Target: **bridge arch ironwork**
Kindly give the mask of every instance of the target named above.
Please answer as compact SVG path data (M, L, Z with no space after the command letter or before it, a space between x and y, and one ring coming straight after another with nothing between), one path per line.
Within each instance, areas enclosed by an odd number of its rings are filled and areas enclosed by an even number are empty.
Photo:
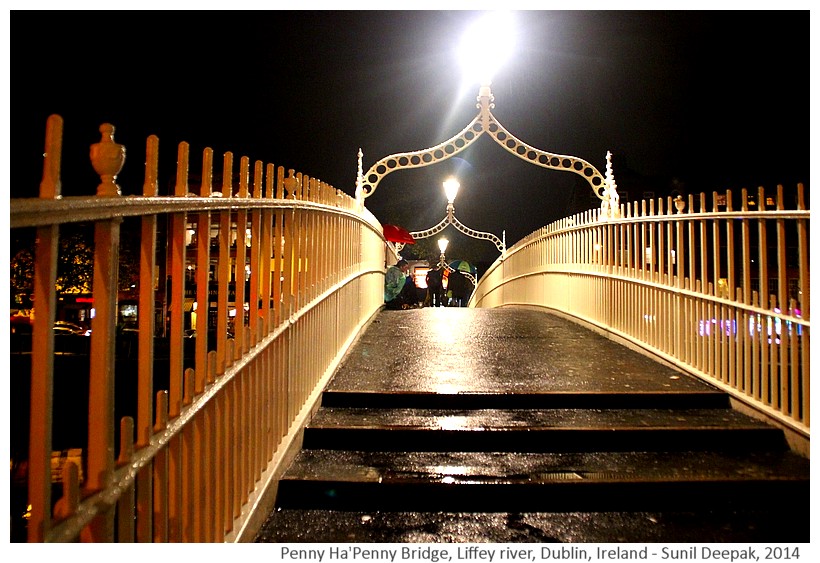
M450 223L457 229L466 235L473 238L487 240L495 244L502 256L506 250L506 244L504 240L489 232L477 231L466 226L455 217L448 214L441 222L427 230L420 231L416 231L409 233L415 238L428 238L434 236L445 229Z
M454 190L448 194L448 203L446 209L446 215L439 223L432 227L421 231L414 231L410 233L414 239L427 238L434 236L445 229L448 225L452 225L461 232L470 237L483 240L488 240L497 246L498 250L503 257L506 251L506 246L505 237L502 231L502 239L491 232L477 231L468 227L459 221L455 216L454 200L459 187L458 183L454 178L450 178L445 183L445 190L450 182L454 183ZM396 250L397 254L404 247L404 243L396 243Z
M491 111L495 107L494 98L489 85L482 85L479 90L476 107L480 110L478 114L467 127L449 139L432 147L421 150L391 154L379 160L363 174L362 159L363 155L360 149L356 193L357 199L362 202L374 193L382 179L391 173L398 170L424 167L444 161L463 151L485 133L507 151L527 162L543 168L572 172L585 179L601 202L601 217L605 219L618 217L618 196L611 165L611 154L607 153L606 175L602 174L594 165L581 158L544 151L523 142L501 125Z

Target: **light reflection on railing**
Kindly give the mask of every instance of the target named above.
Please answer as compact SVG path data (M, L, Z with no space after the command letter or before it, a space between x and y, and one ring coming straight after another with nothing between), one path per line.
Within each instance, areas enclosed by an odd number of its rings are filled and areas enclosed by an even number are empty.
M763 316L759 314L749 319L748 334L753 337L759 334L766 334L768 343L781 344L782 326L786 326L786 334L790 335L793 333L799 337L803 335L803 326L792 321L770 316L765 316L765 330ZM737 321L733 320L728 321L713 318L709 320L700 320L697 336L708 337L714 334L723 334L727 336L737 336ZM714 329L711 327L720 327Z

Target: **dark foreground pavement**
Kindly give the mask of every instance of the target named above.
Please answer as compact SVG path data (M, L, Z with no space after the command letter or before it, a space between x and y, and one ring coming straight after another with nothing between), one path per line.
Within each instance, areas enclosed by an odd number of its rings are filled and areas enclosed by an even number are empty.
M809 461L790 451L780 430L731 409L727 394L556 315L533 309L426 308L417 310L381 312L353 347L324 393L322 407L306 429L303 448L280 482L276 505L255 542L419 542L426 543L497 542L809 542Z

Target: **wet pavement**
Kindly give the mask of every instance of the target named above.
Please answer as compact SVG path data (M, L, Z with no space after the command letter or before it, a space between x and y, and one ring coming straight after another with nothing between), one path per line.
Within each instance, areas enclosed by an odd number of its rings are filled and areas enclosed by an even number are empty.
M329 386L329 390L372 392L399 391L403 392L454 393L603 392L648 392L710 389L692 378L686 377L612 341L567 320L538 310L512 308L492 309L442 308L382 311L358 341Z
M809 519L795 525L785 508L781 513L744 511L676 512L572 512L561 513L491 512L418 512L283 510L274 515L255 541L265 543L424 543L435 544L458 543L640 543L649 542L672 543L768 543L767 538L776 537L778 543L809 542Z
M533 309L428 308L402 311L381 311L350 351L325 391L322 406L305 431L303 448L279 484L277 506L257 535L256 542L395 542L450 543L473 542L801 542L809 539L809 461L789 451L781 431L731 409L726 395L711 386L556 315Z

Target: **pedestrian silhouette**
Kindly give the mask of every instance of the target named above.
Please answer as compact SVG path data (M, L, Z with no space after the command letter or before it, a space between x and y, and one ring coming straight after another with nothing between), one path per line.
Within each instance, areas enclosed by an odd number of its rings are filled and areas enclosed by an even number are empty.
M438 266L428 272L426 276L428 302L429 300L431 306L436 307L443 306L445 305L444 301L443 270L442 266Z

